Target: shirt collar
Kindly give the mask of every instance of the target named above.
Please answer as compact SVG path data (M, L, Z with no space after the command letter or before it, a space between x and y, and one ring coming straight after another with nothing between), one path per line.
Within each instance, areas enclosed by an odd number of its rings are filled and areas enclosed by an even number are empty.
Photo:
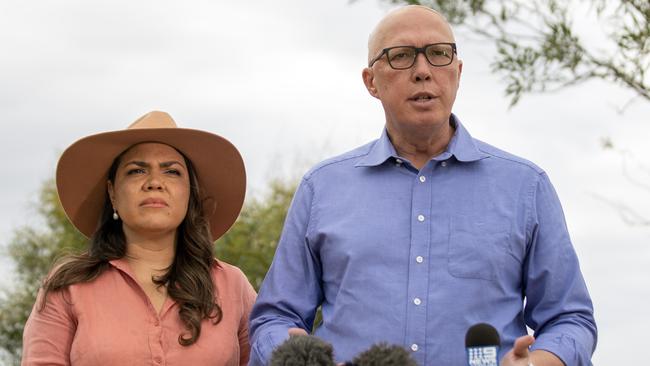
M123 272L128 274L128 275L132 276L132 274L130 266L128 262L125 257L121 257L123 258L114 259L109 261L109 264Z
M357 167L377 166L382 164L391 157L395 158L399 157L388 136L386 128L384 128L381 137L373 145L368 153L359 160L354 166Z
M451 114L450 124L455 127L455 132L445 151L431 160L446 160L453 155L458 161L465 162L477 161L488 157L488 155L479 150L476 145L474 140L455 115ZM355 164L355 167L376 166L380 165L390 158L399 158L397 153L388 136L386 128L384 128L382 135L371 148L369 152Z
M456 116L452 114L449 122L454 126L456 130L446 150L449 154L454 156L458 161L465 162L471 162L481 160L490 156L480 150L479 150L474 139Z

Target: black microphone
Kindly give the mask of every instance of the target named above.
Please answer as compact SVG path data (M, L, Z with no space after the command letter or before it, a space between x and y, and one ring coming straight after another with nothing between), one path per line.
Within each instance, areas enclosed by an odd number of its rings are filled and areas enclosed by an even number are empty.
M469 328L466 334L465 343L467 351L468 361L468 366L498 366L498 352L500 345L500 338L498 333L495 328L488 324L484 323L478 323Z
M269 366L336 366L333 357L333 349L332 345L314 336L308 335L292 335L284 342L273 351Z
M407 350L400 346L394 345L390 345L386 343L380 343L374 345L367 350L355 357L352 362L347 362L345 366L417 366L416 362Z

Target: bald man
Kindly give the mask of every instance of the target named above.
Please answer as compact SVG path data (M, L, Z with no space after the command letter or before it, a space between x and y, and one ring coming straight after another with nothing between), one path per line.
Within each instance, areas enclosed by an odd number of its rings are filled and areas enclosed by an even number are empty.
M337 362L349 360L375 343L382 342L404 345L421 365L466 365L465 332L476 323L491 323L500 333L502 342L498 355L501 365L590 365L597 334L592 305L566 226L559 200L545 172L534 164L471 137L452 110L462 70L452 30L442 15L426 7L407 6L389 13L377 26L369 38L368 67L361 72L368 92L380 101L385 113L385 128L380 138L354 150L318 164L303 177L290 208L272 266L265 278L251 316L251 365L266 365L273 350L292 334L310 333L317 309L322 307L323 322L314 334L333 344ZM534 338L527 334L527 327L534 331Z

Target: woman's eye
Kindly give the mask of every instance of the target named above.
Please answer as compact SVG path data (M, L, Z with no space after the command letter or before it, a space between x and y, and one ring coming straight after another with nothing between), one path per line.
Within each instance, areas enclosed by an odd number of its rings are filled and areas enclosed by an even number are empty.
M181 172L178 170L174 169L171 169L167 170L167 173L179 176L181 175Z
M127 175L140 174L145 173L145 170L142 168L135 168L127 171Z

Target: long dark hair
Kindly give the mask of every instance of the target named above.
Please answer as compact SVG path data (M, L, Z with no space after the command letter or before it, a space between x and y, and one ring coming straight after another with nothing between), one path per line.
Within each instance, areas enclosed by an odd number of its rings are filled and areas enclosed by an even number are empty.
M214 325L222 320L222 311L216 300L217 291L212 280L211 267L218 264L213 256L211 235L201 199L197 176L191 161L179 152L184 157L189 175L190 193L187 214L177 229L176 252L172 263L163 276L151 278L157 286L166 286L168 295L179 304L179 315L189 334L183 333L179 335L178 342L185 347L197 341L201 331L201 323L203 319L211 319ZM77 255L69 255L60 259L55 265L56 270L45 280L42 287L43 295L39 310L43 310L48 293L65 289L72 284L93 281L110 266L108 261L124 257L126 253L126 239L120 222L112 219L113 210L107 193L100 221L100 226L89 241L90 246L87 251ZM114 160L108 172L108 179L113 183L121 159L128 149Z

